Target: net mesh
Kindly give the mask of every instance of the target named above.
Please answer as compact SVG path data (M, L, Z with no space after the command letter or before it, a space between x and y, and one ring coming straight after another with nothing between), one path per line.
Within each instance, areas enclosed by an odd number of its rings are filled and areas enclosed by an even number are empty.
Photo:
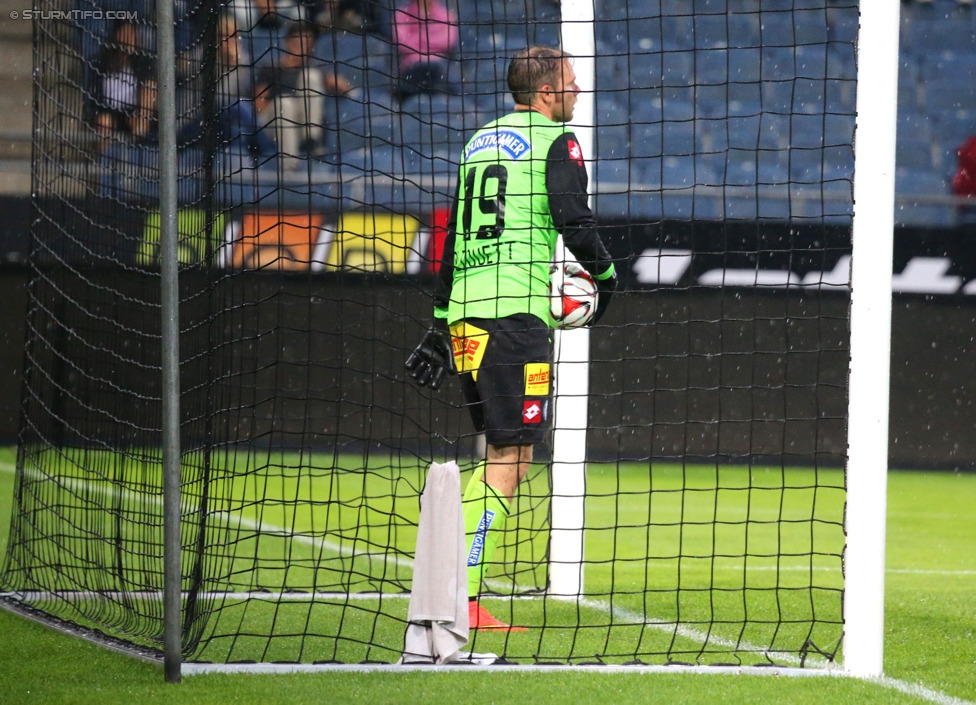
M846 388L857 5L853 0L664 0L659 2L595 3L595 126L589 138L592 205L623 282L606 317L592 330L582 592L570 597L548 594L552 487L546 446L520 491L481 598L498 617L530 628L524 633L473 632L469 647L520 662L807 664L835 658L841 636ZM394 662L402 651L422 489L430 462L457 459L466 478L484 451L453 380L435 395L408 383L402 364L430 321L432 284L443 243L461 149L476 128L513 107L504 85L508 57L526 44L558 44L565 17L553 0L458 2L446 62L412 67L393 34L394 7L386 2L277 3L277 8L202 0L177 5L183 648L187 662ZM32 249L24 391L14 515L2 573L3 598L142 647L160 648L163 630L159 152L156 112L154 2L36 3Z

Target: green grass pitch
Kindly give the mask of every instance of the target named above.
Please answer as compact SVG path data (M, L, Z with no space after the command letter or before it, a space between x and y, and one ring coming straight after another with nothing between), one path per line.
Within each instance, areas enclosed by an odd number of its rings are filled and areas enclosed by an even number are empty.
M586 600L569 602L537 597L491 601L495 610L531 628L521 635L477 634L476 650L506 651L527 662L542 653L566 663L590 662L597 653L610 663L638 658L653 663L653 655L671 649L676 661L727 663L733 650L743 663L756 645L785 651L806 636L829 648L839 636L843 493L841 472L758 468L687 468L596 465L587 470ZM420 467L345 473L324 472L313 482L314 463L306 460L301 472L281 472L281 468L301 466L291 458L278 458L229 477L213 497L223 540L221 581L209 586L216 592L316 590L321 593L372 590L356 600L225 600L211 616L201 660L394 660L402 640L415 532L411 531L424 474ZM889 489L887 673L962 698L973 695L970 605L966 596L976 572L971 546L976 526L969 510L976 495L976 477L971 474L892 472ZM526 488L504 550L515 570L496 571L489 584L495 589L530 588L540 579L534 564L546 547L539 520L546 512L547 479L540 472ZM818 693L837 692L836 701L873 702L865 684L829 678L798 680L790 692L806 692L806 681L815 680ZM13 481L13 452L0 455L0 545L5 544ZM0 624L29 640L66 639L0 612ZM131 536L133 544L145 537L159 504L140 498ZM338 680L377 690L378 703L389 681L385 675L342 675ZM87 496L114 496L111 481L101 486L88 478ZM876 686L879 702L900 702L897 690ZM714 692L734 692L754 678L735 678ZM609 676L576 685L586 693L610 682ZM446 677L430 675L418 692L427 692ZM345 619L342 639L323 625ZM186 685L217 681L225 677L194 676ZM264 628L278 635L271 641L254 636ZM317 683L315 676L293 676L287 681ZM91 648L69 639L66 652ZM517 683L518 677L496 674L498 683ZM756 622L748 628L733 622L745 615ZM657 683L666 690L674 677L662 676ZM713 685L703 683L697 691L705 698ZM146 684L160 675L149 668ZM459 684L479 677L461 675ZM678 617L687 627L675 630ZM811 610L819 621L811 628Z

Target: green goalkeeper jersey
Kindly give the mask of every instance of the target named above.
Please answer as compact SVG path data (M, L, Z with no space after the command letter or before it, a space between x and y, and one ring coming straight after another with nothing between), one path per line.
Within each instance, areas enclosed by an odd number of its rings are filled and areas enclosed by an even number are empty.
M559 234L563 235L568 247L590 273L598 276L611 267L610 259L596 233L593 217L587 202L587 178L582 153L574 134L563 124L554 122L534 111L520 111L506 115L480 129L467 144L461 157L457 193L448 228L448 237L440 273L441 289L435 303L435 315L452 323L462 319L479 318L492 319L527 313L551 324L549 313L549 272Z

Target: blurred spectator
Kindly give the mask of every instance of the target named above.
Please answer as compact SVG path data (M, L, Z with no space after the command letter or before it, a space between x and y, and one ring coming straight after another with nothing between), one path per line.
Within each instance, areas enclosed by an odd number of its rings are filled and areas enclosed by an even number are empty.
M236 0L231 7L236 19L236 24L242 33L242 38L248 55L253 62L260 63L267 60L269 53L280 47L288 30L298 19L297 9L283 0Z
M229 8L235 16L237 26L242 30L251 31L258 28L271 29L286 29L288 25L301 19L301 12L299 6L291 0L231 0Z
M103 144L121 135L140 140L152 139L156 129L155 113L156 91L153 64L147 52L143 51L138 42L138 28L132 21L120 20L113 28L111 37L96 61L97 91L96 125Z
M323 71L313 58L312 53L316 37L313 24L295 23L290 27L280 50L272 53L270 62L258 66L256 73L255 103L261 124L273 123L279 154L299 157L321 154L324 147L324 98L325 94L344 95L350 90L350 85L342 76L330 71Z
M382 0L315 0L306 4L310 19L320 26L372 34L380 37L389 38L391 31L390 24L391 20L387 4Z
M976 196L976 136L971 136L957 149L958 165L952 180L953 194L961 196Z
M971 198L976 197L976 135L969 137L957 150L958 159L957 168L951 182L953 193L958 196ZM958 215L970 218L976 214L976 206L965 203L958 206Z
M399 81L396 93L401 102L410 96L421 92L438 93L458 93L457 89L449 79L449 68L459 47L459 31L456 15L440 0L408 0L393 12L392 38L397 48L399 63Z
M219 27L220 42L218 52L218 65L219 77L217 99L219 107L218 138L222 147L236 153L249 157L257 164L275 155L277 150L274 141L260 128L253 98L255 89L251 60L247 55L233 15L222 15Z
M232 12L221 15L218 26L217 65L217 84L215 92L215 104L216 118L211 122L218 150L244 158L254 165L258 165L275 156L277 151L274 141L260 127L254 103L254 84L252 68L236 24L236 18ZM180 131L180 143L197 144L203 140L208 119L204 116Z

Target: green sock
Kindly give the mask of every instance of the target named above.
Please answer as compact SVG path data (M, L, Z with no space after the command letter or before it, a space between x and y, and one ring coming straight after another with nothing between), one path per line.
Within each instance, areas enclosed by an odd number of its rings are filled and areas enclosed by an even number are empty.
M468 481L463 496L463 501L466 502L470 500L472 493L479 492L478 484L483 484L481 481L485 471L486 465L486 461L482 460L474 469L471 476Z
M481 475L477 468L475 474L467 486L463 500L463 511L466 541L468 548L467 564L468 568L468 597L473 598L479 594L486 566L489 564L501 534L501 530L509 514L509 505L507 500L481 480Z

